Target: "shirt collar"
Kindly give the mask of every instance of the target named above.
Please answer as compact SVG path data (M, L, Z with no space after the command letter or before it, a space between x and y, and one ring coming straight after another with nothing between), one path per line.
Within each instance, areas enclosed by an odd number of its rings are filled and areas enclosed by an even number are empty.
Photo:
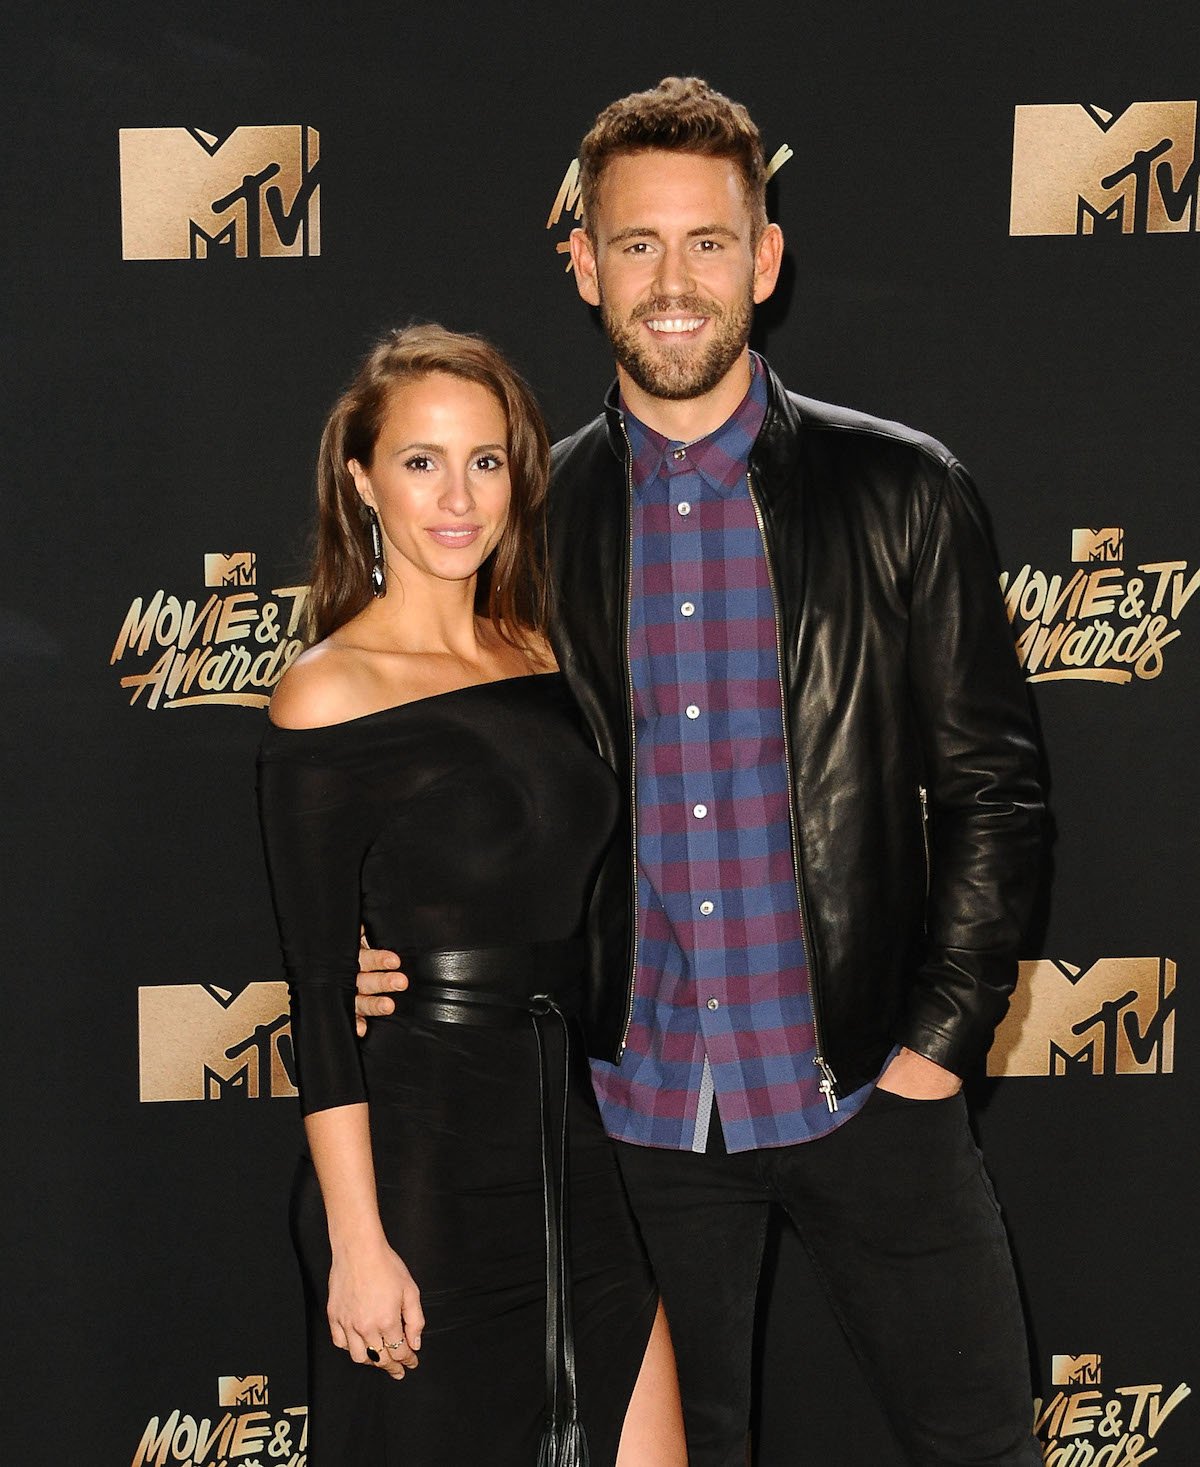
M633 476L636 489L660 475L669 478L681 473L698 472L717 494L726 495L744 480L748 471L750 452L764 420L768 403L768 391L764 363L756 353L750 352L751 380L746 395L727 420L715 430L689 443L671 440L639 420L621 400L620 404L633 458Z

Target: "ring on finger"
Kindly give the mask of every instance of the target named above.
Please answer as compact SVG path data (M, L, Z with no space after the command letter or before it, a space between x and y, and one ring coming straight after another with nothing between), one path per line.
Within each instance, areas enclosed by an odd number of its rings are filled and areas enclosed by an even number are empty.
M404 1340L394 1342L390 1342L381 1337L381 1343L383 1347L389 1350L394 1350L399 1348L404 1344Z
M373 1364L378 1364L381 1358L378 1350L373 1347L367 1346L365 1352L369 1361Z

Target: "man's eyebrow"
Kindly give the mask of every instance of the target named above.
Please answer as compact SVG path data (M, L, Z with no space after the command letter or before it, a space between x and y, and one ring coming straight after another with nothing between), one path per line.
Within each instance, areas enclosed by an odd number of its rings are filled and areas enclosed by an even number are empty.
M661 236L657 230L647 227L630 226L620 230L608 236L608 243L620 243L632 238L644 238L661 239Z
M726 225L714 223L694 227L687 231L687 238L708 237L718 237L734 240L740 239L737 231ZM617 244L633 238L640 238L662 240L661 232L653 228L632 226L617 231L608 237L608 244Z

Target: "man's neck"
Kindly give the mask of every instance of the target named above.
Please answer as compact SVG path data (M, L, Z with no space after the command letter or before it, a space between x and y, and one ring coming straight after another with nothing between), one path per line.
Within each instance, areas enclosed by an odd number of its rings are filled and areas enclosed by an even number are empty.
M748 349L744 351L726 374L710 391L699 397L677 400L653 396L638 386L618 364L617 372L622 400L636 418L669 440L687 443L708 435L723 425L739 406L749 389L752 376Z

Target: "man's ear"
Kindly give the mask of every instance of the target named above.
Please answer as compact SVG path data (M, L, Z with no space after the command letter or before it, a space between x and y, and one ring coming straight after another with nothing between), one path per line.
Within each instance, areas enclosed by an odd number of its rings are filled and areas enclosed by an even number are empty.
M577 289L582 299L590 305L597 306L600 301L596 256L591 238L584 228L576 228L571 231L569 239L570 251Z
M758 240L754 254L754 284L753 299L756 304L765 301L774 291L782 264L784 244L782 231L776 223L769 223Z

